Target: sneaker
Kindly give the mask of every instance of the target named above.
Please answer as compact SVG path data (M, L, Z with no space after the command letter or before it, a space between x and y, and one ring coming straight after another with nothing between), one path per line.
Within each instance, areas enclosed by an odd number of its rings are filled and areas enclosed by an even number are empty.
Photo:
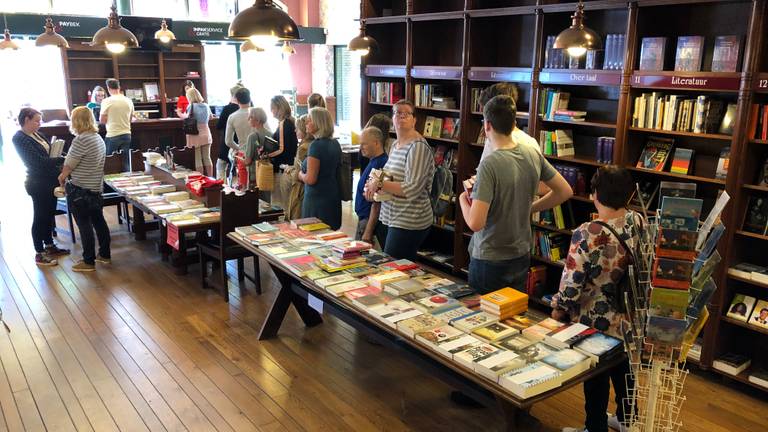
M81 260L72 266L71 269L76 272L92 272L96 270L96 268L94 264L89 264Z
M102 264L110 264L112 263L111 258L106 258L101 256L97 256L95 259L96 262Z
M48 254L44 253L37 253L35 257L36 264L39 266L44 267L54 266L58 264L57 260L49 256Z
M608 427L610 429L612 429L621 432L626 432L627 428L619 422L618 417L615 415L610 415L609 413L607 421Z
M562 432L590 432L585 428L578 428L570 427L566 427L562 429Z
M46 245L45 250L46 254L53 256L66 255L70 254L70 250L66 249L59 248L57 245L53 244L49 245Z

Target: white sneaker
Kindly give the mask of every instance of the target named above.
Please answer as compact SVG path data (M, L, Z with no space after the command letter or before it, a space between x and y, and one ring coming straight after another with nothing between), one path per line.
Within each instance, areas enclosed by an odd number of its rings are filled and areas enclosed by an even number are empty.
M626 432L627 428L619 422L618 418L616 415L612 415L608 414L607 424L609 429L612 429L621 432Z
M568 427L564 427L562 430L562 432L590 432L585 428L580 428Z

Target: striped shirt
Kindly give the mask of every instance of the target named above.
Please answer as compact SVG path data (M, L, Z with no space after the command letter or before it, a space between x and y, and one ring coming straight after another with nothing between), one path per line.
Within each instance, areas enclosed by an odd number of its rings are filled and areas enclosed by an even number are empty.
M103 188L104 167L105 159L105 144L102 138L96 133L89 132L84 134L79 135L74 138L64 163L73 170L70 175L70 181L75 185L96 192L102 192Z
M393 177L393 181L401 183L405 197L393 196L392 200L383 202L380 211L380 221L389 227L411 230L422 230L430 227L433 222L433 213L430 200L430 194L435 168L433 151L422 137L398 149L397 142L393 143L387 163L383 170Z

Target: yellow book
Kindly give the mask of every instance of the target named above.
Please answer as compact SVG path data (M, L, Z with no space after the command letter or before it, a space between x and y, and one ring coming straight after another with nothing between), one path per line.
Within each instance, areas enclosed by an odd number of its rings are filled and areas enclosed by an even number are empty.
M371 286L378 288L383 288L384 284L398 281L410 278L407 274L398 270L390 270L392 271L387 271L368 276L368 281Z
M523 303L527 304L528 299L528 295L519 291L509 287L506 287L499 290L481 296L481 302L495 305L497 308L502 309L518 303Z
M299 227L300 230L307 231L317 231L321 230L330 229L330 228L331 227L324 223L315 223L313 224L303 225Z

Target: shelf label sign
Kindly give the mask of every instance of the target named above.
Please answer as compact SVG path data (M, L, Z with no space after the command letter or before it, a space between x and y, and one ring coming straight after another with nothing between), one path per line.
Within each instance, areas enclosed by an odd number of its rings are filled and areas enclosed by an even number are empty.
M371 66L366 66L366 73L368 76L391 77L405 77L406 73L406 69L402 67Z
M531 72L504 70L470 70L469 75L470 80L500 81L505 82L530 82L531 78Z
M679 75L643 75L637 74L632 76L632 85L638 87L681 88L695 88L707 90L730 90L735 91L739 89L740 81L740 77L703 77Z
M542 72L540 76L540 81L545 84L553 84L598 85L619 85L621 81L621 75L618 73L603 73L584 71L575 72L564 71L562 72Z
M768 79L758 79L757 85L757 89L760 90L764 90L768 89Z
M412 76L418 78L446 79L461 79L461 71L459 68L453 69L446 69L424 68L412 68Z

